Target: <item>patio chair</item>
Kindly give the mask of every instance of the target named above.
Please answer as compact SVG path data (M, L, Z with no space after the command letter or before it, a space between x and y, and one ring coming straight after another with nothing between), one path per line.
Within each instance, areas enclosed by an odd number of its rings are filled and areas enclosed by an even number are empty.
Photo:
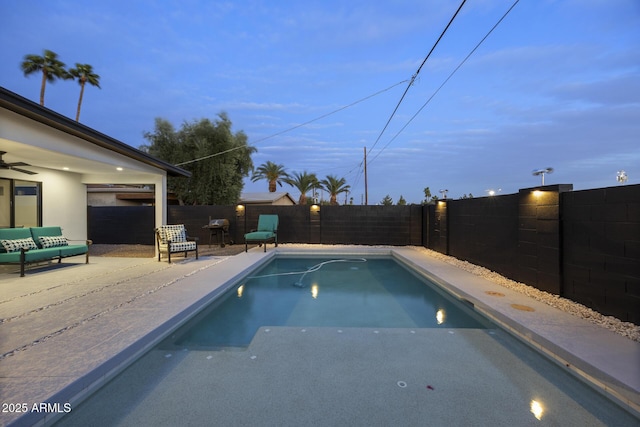
M260 215L259 217L257 230L245 234L245 252L248 252L248 242L258 242L261 247L264 243L264 252L266 252L266 244L270 241L274 241L276 247L278 246L277 237L277 232L279 219L278 215Z
M161 253L167 253L168 263L171 263L171 253L183 252L186 259L188 251L195 251L195 258L198 259L198 238L187 236L185 225L181 224L179 225L163 225L156 228L156 236L158 252L158 261L161 261Z

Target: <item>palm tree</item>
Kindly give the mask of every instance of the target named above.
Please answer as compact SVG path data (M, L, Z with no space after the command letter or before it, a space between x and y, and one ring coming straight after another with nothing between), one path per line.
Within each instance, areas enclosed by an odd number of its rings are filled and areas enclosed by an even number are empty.
M21 64L21 68L25 76L38 72L42 72L42 81L40 95L40 105L44 106L45 85L47 81L53 83L56 78L69 79L70 75L65 68L65 64L58 59L58 55L56 53L49 50L44 50L44 55L40 56L33 54L25 55L23 62Z
M290 177L283 179L284 182L296 188L301 193L299 199L298 203L301 205L306 205L307 199L306 193L312 189L317 186L318 182L316 175L307 173L307 171L303 171L302 173L294 172Z
M259 166L253 173L251 179L253 183L259 180L264 179L268 181L269 185L269 192L276 192L276 184L282 186L282 181L287 178L290 178L288 174L285 170L284 166L276 164L268 160L267 162Z
M328 175L324 180L320 181L320 183L323 187L330 195L330 205L338 205L337 196L342 193L346 193L350 191L350 186L346 184L345 178L338 178L332 175Z
M91 65L87 64L82 64L76 63L76 67L69 70L69 74L75 78L77 78L81 88L80 93L77 110L76 121L79 121L79 119L85 84L88 83L93 86L100 88L99 83L100 76L94 73Z

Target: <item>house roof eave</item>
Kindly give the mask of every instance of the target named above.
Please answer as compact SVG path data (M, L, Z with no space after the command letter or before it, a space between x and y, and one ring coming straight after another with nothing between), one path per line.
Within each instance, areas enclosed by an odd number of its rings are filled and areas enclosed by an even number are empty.
M0 86L0 106L28 118L58 130L82 139L97 146L114 152L151 166L164 170L169 176L180 177L191 177L191 172L156 158L144 152L75 121L56 112L33 102Z

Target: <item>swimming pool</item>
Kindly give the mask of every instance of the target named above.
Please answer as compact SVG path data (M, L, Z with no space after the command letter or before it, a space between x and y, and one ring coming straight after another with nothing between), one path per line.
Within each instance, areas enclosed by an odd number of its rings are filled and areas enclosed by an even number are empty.
M287 313L286 321L263 324L254 332L255 323L247 318L252 309L227 308L221 297L186 328L178 330L61 421L61 425L90 425L99 420L102 425L204 424L233 425L396 425L449 425L472 423L507 425L545 424L572 425L636 425L637 420L620 408L526 346L478 316L471 307L455 301L432 284L422 283L441 298L412 314L411 305L421 298L407 289L395 302L379 305L384 285L378 285L378 292L366 296L356 287L380 278L382 283L403 281L401 275L417 276L405 269L387 271L368 263L333 263L323 272L331 274L328 281L320 274L307 274L299 287L295 276L280 274L289 270L304 271L328 259L295 260L276 258L287 267L269 266L249 276L263 276L272 307L257 312ZM334 306L355 298L368 304L370 310L344 310L331 316L318 314L308 309L309 304L331 301ZM247 278L231 285L225 298L251 306L257 304L253 289L255 280ZM253 341L210 341L209 328L230 329L241 322ZM379 320L379 313L394 304L400 306L389 325ZM346 278L368 271L367 279L350 289ZM242 311L228 316L217 325L204 320L225 311ZM282 300L292 299L296 303L283 309ZM332 286L338 293L328 298ZM437 313L445 306L445 316ZM452 314L459 309L462 315Z
M344 257L340 258L278 258L232 287L229 291L163 345L168 349L171 345L192 349L234 347L247 347L258 329L263 326L403 328L488 328L490 324L470 308L449 296L434 284L414 274L393 259L378 257Z

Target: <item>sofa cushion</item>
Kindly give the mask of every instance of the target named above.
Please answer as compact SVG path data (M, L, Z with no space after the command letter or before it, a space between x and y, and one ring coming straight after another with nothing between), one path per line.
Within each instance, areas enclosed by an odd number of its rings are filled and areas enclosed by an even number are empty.
M68 242L66 238L60 235L58 236L40 236L39 239L42 248L50 248L54 247L67 246Z
M30 232L34 240L39 247L42 247L40 239L41 236L61 236L62 232L61 227L57 226L48 226L44 227L31 227Z
M195 250L197 245L195 241L187 241L183 242L171 243L171 252L179 252L184 251Z
M30 237L26 238L16 239L9 240L11 239L4 239L0 240L0 243L6 252L10 253L13 252L19 252L23 248L29 250L33 249L37 249L37 245L36 245L34 240Z
M251 241L262 241L270 239L275 238L276 234L272 232L264 231L256 231L258 232L253 232L245 234L245 239Z
M59 248L47 248L45 249L39 249L34 251L30 251L25 253L25 260L27 263L30 262L42 261L49 260L53 258L56 258L60 256L60 252Z
M70 245L58 247L60 254L60 256L65 257L80 255L87 253L88 249L88 245Z

